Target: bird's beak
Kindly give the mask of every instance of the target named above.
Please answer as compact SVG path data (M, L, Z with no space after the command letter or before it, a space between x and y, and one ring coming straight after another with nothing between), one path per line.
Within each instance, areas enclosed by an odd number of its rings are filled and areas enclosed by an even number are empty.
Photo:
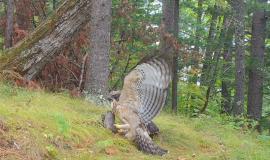
M111 108L114 109L115 109L117 105L117 101L114 99L112 99L111 104Z
M111 108L112 110L114 106L114 102L111 102Z

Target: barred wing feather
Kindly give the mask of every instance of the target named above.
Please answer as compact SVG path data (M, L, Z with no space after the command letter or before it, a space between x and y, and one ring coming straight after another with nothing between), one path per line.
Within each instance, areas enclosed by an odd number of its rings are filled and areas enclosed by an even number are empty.
M146 124L150 122L161 110L165 104L166 99L167 95L167 91L169 84L171 76L170 70L169 66L166 61L162 59L155 58L145 63L143 63L139 65L135 68L135 71L139 72L141 79L138 80L136 86L136 90L138 95L139 105L138 111L139 115L144 122Z

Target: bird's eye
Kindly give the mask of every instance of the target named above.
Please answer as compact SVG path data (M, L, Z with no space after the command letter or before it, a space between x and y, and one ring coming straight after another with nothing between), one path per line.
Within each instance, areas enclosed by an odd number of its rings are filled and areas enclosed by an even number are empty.
M111 102L113 101L113 98L111 97L107 97L107 100Z

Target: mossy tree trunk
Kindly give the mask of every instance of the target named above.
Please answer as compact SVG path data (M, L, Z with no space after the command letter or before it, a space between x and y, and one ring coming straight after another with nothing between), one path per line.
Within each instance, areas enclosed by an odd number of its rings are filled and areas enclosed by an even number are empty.
M58 55L60 50L70 43L74 34L87 24L90 19L90 14L91 4L92 0L66 0L56 11L54 15L47 20L42 24L32 33L27 37L12 48L6 51L0 57L0 71L12 69L21 74L27 79L30 80L36 77L47 63L51 61L56 55Z

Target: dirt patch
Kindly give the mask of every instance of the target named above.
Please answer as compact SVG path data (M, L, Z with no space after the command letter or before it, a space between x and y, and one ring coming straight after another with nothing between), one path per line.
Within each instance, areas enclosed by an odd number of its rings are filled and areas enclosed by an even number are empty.
M91 147L94 143L95 141L91 138L89 138L83 141L78 144L75 145L75 148L80 149L87 148Z
M8 159L12 160L10 159L23 160L27 160L28 158L19 151L13 148L1 148L0 146L0 160L4 159L8 160Z
M4 122L3 120L0 120L0 160L5 159L15 159L22 160L26 159L24 155L21 154L19 150L16 149L16 143L9 138L8 139L8 135L7 137L9 129L8 127Z
M2 135L6 132L8 132L9 128L7 126L4 122L4 121L0 119L0 135Z
M0 148L12 148L13 144L12 146L12 143L3 136L0 136Z
M4 121L0 119L0 148L11 148L11 145L9 141L7 140L6 135L8 131L9 130L7 126L4 122Z
M105 147L105 152L106 154L111 156L115 155L119 153L119 150L117 148L113 147L107 147L106 149Z
M23 142L27 141L26 140L22 138L26 136L25 135L20 129L19 133L21 134L18 134L23 137L18 137L17 136L15 133L12 133L10 128L4 121L0 119L0 160L35 160L42 159L38 157L38 158L27 152L27 147L23 146Z

